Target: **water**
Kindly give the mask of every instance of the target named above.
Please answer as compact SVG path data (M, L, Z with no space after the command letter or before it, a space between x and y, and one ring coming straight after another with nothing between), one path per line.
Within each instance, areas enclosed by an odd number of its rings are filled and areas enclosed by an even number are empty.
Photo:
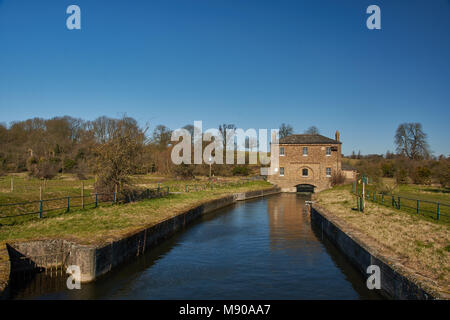
M81 290L67 290L65 282L67 278L51 277L40 274L14 285L12 289L13 298L18 299L381 299L376 293L367 289L364 278L348 263L343 255L327 240L322 238L321 231L311 226L308 214L303 210L306 197L294 194L282 194L239 203L204 217L139 258L119 267L109 274L90 284L82 284Z

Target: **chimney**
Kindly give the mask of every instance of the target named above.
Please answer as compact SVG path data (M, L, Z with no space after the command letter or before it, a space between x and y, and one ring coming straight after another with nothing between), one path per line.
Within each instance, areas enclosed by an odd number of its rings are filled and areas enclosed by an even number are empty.
M340 140L340 135L339 131L336 131L335 136L335 140L339 142Z

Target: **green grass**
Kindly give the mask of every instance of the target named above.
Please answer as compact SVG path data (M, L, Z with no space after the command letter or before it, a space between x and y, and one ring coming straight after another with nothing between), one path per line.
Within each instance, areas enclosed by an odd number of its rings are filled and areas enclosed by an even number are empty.
M237 186L226 186L195 192L171 194L169 197L146 200L134 203L119 205L102 205L97 209L75 210L69 213L57 212L43 219L35 219L9 225L0 226L0 241L20 240L50 238L61 238L69 240L75 240L81 243L98 243L119 237L157 223L163 220L183 212L206 201L216 199L231 193L265 189L271 187L270 183L263 181L256 181Z
M400 185L393 189L391 193L384 196L384 202L379 190L377 190L376 185L370 184L366 186L366 194L371 202L374 198L376 203L384 205L392 208L392 196L394 196L395 206L398 206L398 197L400 197L400 208L401 210L424 218L428 220L438 222L437 217L437 202L439 202L439 222L441 223L450 224L450 194L447 188L443 188L435 186L421 185ZM393 184L392 179L384 179L385 184ZM417 214L417 200L419 200L419 214ZM360 192L362 189L361 185L357 185Z

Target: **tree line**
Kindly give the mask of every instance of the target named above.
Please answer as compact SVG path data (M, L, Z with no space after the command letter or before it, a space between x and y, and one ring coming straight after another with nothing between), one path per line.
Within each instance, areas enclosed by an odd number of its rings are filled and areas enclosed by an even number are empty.
M352 159L360 159L356 162L351 162L360 174L365 174L379 181L381 177L394 178L397 184L406 184L410 183L419 184L430 184L434 183L438 184L447 189L450 185L450 157L443 155L437 156L433 156L427 140L427 134L424 132L423 127L420 123L403 123L398 126L394 136L394 141L396 148L396 153L387 151L385 155L372 154L366 155L357 154L353 151L351 156L346 157Z

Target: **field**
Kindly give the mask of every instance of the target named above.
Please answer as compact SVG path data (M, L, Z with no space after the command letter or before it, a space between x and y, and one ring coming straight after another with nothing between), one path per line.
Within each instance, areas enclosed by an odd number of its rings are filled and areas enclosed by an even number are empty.
M166 197L140 201L133 203L115 205L108 203L101 204L98 208L75 209L66 214L64 210L57 211L53 214L40 219L34 218L30 220L0 226L0 242L5 241L50 238L60 238L76 240L81 243L98 243L112 238L119 237L128 233L153 224L199 205L204 201L216 199L228 194L268 188L272 185L264 181L242 181L236 185L237 179L220 179L214 188L205 188L206 179L183 181L169 180L161 177L141 176L136 178L142 187L155 187L159 183L172 189L179 190ZM65 192L71 192L78 193L79 189L77 187L78 181L65 182ZM53 197L59 192L56 186L52 190L49 186L53 181L46 183ZM186 188L186 184L198 187L196 192L193 188L187 192L181 191ZM23 188L24 192L29 192L30 197L36 197L36 191ZM24 199L24 196L19 194L18 198Z
M388 257L394 257L406 268L430 287L442 293L450 294L450 230L449 224L427 218L423 216L381 205L370 201L366 201L366 209L364 213L355 210L357 197L352 194L351 186L347 185L333 188L317 194L317 203L346 223L353 229L361 232L371 247L376 247L378 252ZM409 196L421 195L426 200L428 193L424 193L420 187L402 189L410 191ZM444 192L438 196L442 199L448 195ZM434 192L430 194L436 196Z
M395 208L399 206L401 210L420 216L431 221L437 221L439 211L439 219L441 223L450 224L450 189L437 186L427 185L396 185L393 179L384 178L381 190L379 185L370 184L366 186L366 197L370 200L386 206L393 207L393 199ZM358 184L357 191L362 192L362 186ZM381 196L381 191L386 195Z

